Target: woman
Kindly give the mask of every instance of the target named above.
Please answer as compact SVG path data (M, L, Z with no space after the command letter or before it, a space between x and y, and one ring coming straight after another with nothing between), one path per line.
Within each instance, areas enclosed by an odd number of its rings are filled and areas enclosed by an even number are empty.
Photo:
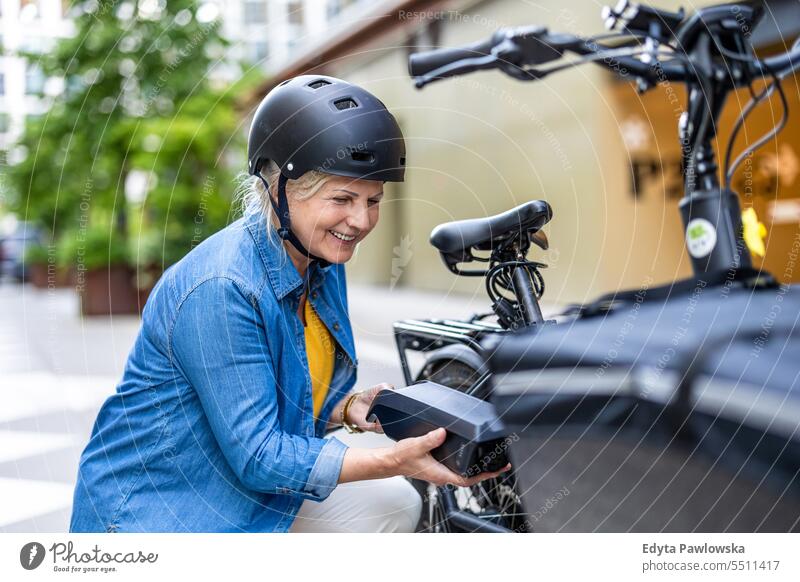
M70 531L413 531L420 511L420 499L403 475L438 483L470 484L476 482L451 472L429 454L446 436L443 429L377 449L357 446L358 439L339 431L325 438L326 431L344 426L349 432L380 431L380 426L366 421L367 408L382 385L353 393L357 364L348 314L344 264L377 223L383 182L404 180L404 140L395 119L378 99L363 89L332 77L302 76L283 83L268 94L257 109L249 134L248 161L252 192L258 202L244 217L205 241L165 273L154 290L143 313L142 325L116 393L103 404L81 459Z

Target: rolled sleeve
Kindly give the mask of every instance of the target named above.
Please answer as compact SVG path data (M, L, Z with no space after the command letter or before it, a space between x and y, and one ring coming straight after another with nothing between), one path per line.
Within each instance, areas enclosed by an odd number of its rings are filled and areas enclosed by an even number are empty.
M314 500L322 500L328 497L338 483L344 456L348 448L345 444L334 437L325 439L325 443L316 460L303 491L304 496Z
M255 303L229 278L212 278L198 285L181 304L171 332L172 361L195 390L222 453L238 479L248 489L268 493L288 494L320 501L325 499L337 484L346 446L342 442L283 431L278 418L278 387L272 360L268 351L265 326Z

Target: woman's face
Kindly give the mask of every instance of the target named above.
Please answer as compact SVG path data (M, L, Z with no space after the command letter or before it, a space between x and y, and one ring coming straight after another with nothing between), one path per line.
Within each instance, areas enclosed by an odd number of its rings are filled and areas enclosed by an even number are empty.
M312 254L333 263L345 263L351 258L357 244L369 234L378 222L379 216L379 204L383 195L383 183L379 181L356 179L337 176L333 176L309 199L299 201L288 195L289 201L292 229L303 245Z

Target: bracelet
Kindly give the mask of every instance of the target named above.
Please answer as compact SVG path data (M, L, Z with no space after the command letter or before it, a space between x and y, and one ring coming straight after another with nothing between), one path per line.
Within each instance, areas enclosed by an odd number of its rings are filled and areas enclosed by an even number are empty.
M341 423L347 432L351 434L356 433L361 433L365 432L363 429L347 421L347 413L351 405L359 395L359 392L354 392L346 400L341 410Z

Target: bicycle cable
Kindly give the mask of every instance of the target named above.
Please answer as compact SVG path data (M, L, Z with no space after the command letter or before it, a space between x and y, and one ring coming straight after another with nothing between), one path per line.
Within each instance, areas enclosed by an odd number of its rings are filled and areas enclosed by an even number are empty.
M535 78L542 78L550 74L600 60L613 59L617 57L623 57L636 58L645 55L652 57L671 57L670 61L677 60L686 64L690 61L686 57L675 52L660 52L652 53L644 49L635 51L632 51L627 47L620 49L613 49L582 56L581 58L545 69L518 67L522 72L535 72Z
M507 291L511 293L515 293L512 277L515 269L520 268L524 270L530 279L536 298L540 300L545 290L545 284L544 279L539 269L543 264L534 261L522 260L499 263L491 268L487 274L486 279L486 291L493 303L502 299L509 299L502 291Z
M742 152L726 170L725 180L726 188L730 187L733 175L740 164L753 152L767 143L786 127L788 120L788 101L781 83L776 73L768 68L769 73L773 77L773 81L769 87L762 92L763 96L761 100L765 98L776 89L780 97L783 109L780 121L769 131ZM740 117L741 123L737 122L737 130L744 123L744 119ZM729 159L726 152L726 164Z

